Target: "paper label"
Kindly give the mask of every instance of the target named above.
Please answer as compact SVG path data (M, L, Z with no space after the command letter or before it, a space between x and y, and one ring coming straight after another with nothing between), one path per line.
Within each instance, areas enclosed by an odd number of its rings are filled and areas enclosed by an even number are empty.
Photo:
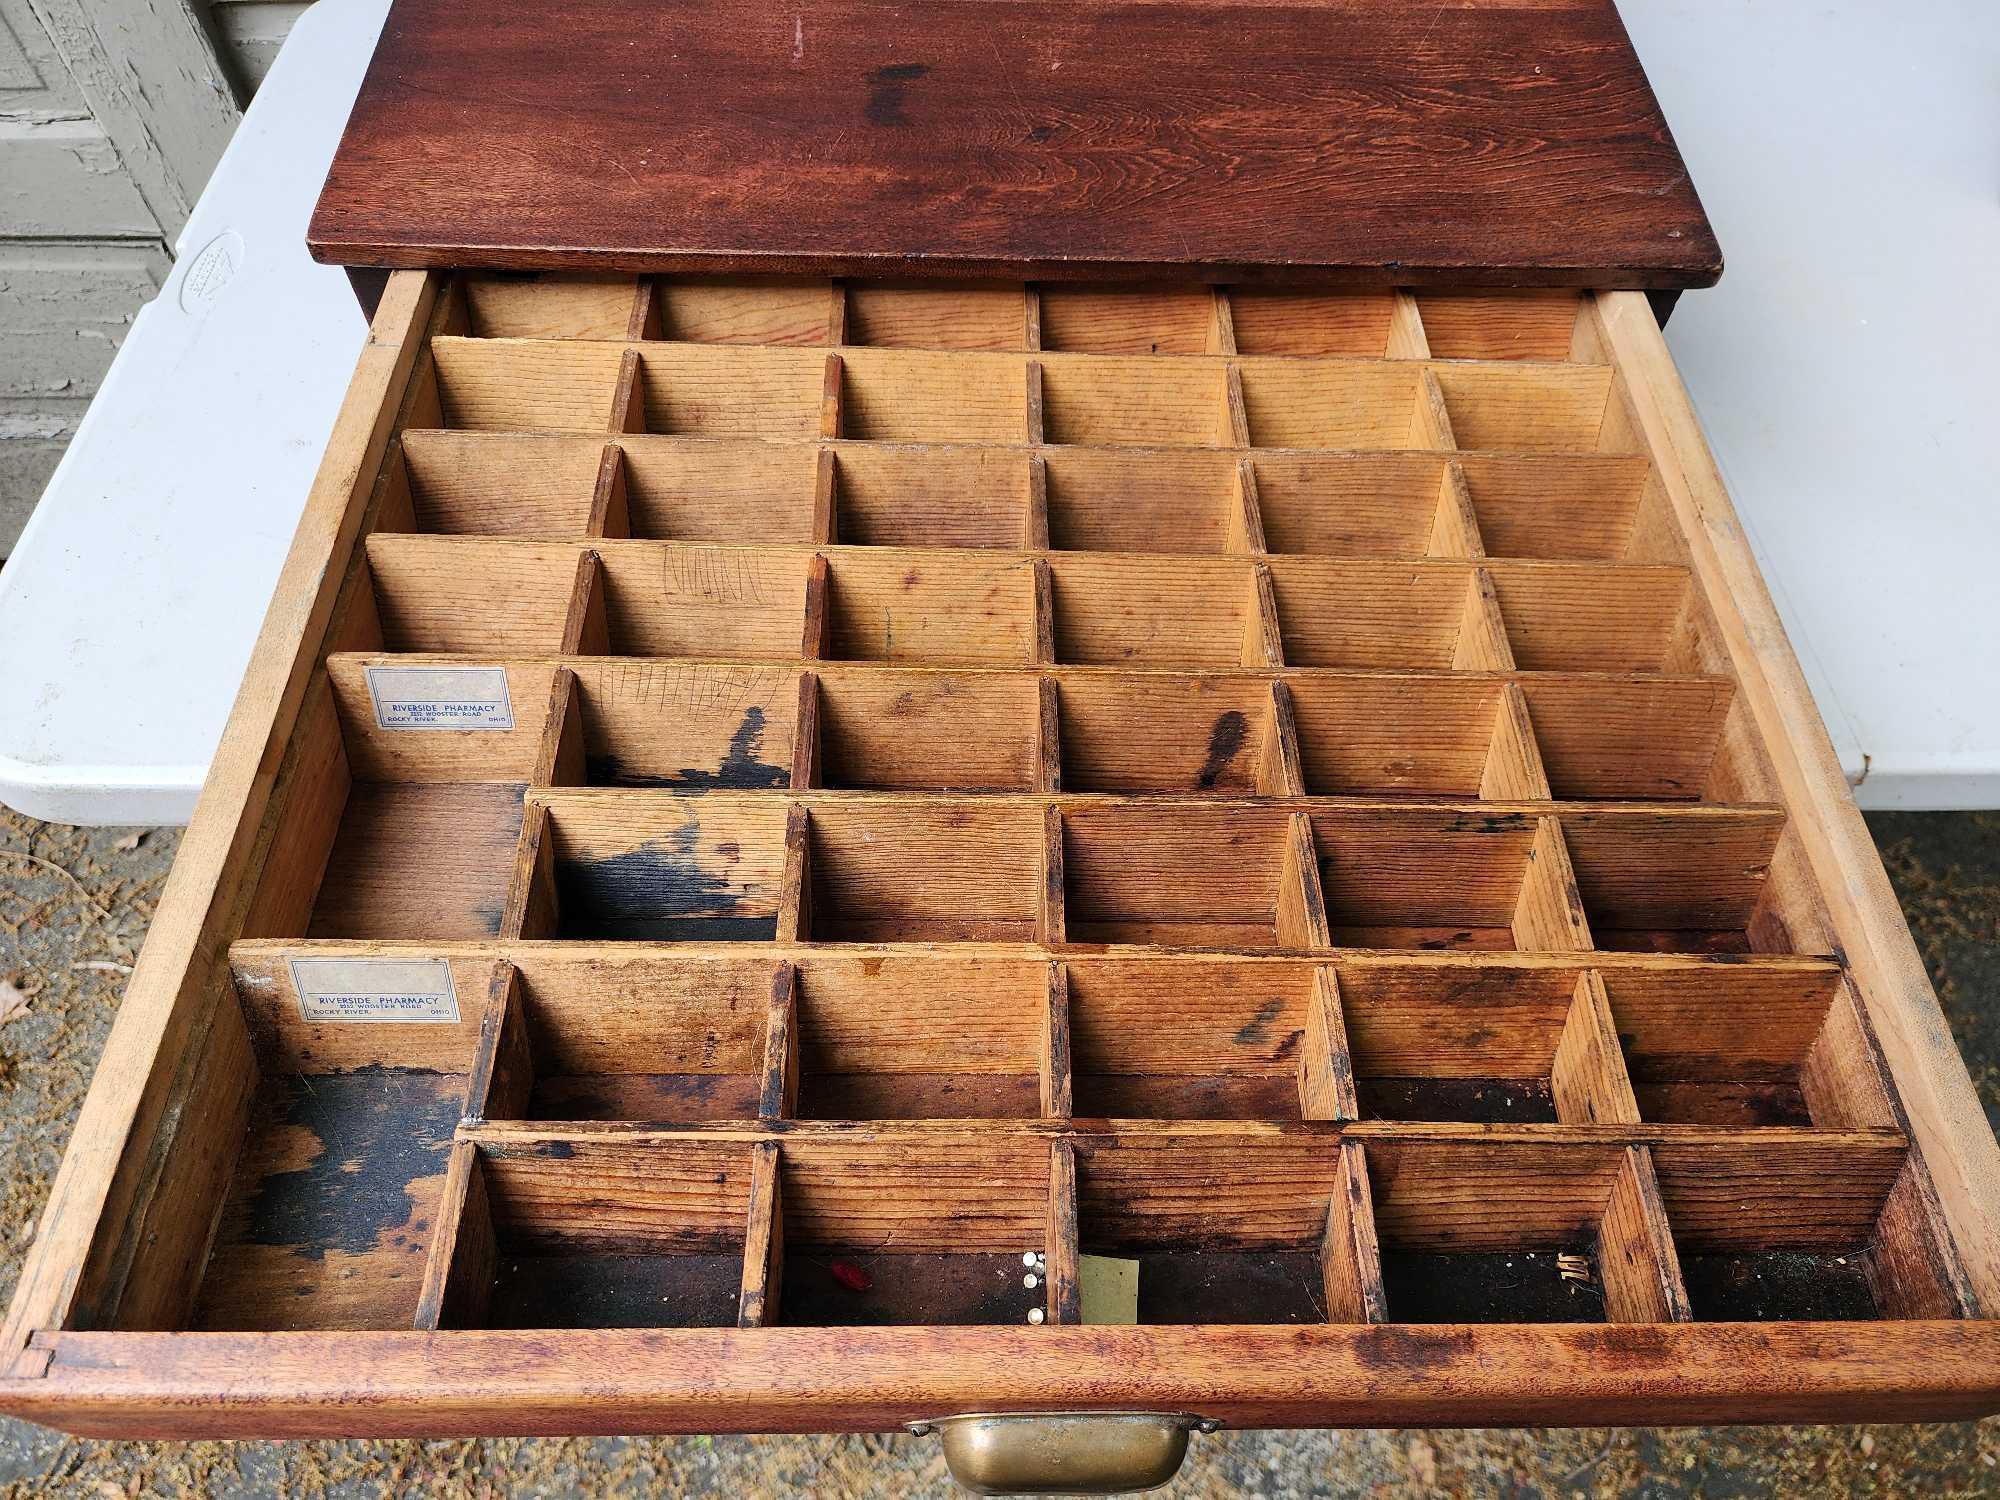
M444 959L418 960L353 958L293 958L289 963L303 1018L309 1022L383 1022L453 1024L459 1022L460 1014L449 964Z
M365 670L378 727L387 730L512 730L515 726L505 669L498 667L436 667L370 665Z

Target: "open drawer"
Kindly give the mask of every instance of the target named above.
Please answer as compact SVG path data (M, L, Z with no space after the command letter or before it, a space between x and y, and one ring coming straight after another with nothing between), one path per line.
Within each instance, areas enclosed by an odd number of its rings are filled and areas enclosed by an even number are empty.
M1957 1417L2000 1410L2000 1161L1641 294L1348 293L403 273L391 279L233 719L62 1171L0 1342L0 1408L79 1432L138 1436L868 1430L974 1412L1143 1411L1238 1425L1666 1423Z

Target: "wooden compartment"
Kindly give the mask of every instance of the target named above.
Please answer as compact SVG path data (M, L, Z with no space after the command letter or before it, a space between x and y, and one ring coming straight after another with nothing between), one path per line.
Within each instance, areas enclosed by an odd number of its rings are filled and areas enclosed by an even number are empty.
M761 957L661 961L641 954L583 962L559 952L501 969L492 987L468 1113L489 1120L620 1121L678 1123L759 1118L774 1068L780 1100L786 1079L781 1026L779 1056L769 1056L774 1017L788 1016L794 987L790 968Z
M1364 1321L1350 1266L1353 1206L1343 1187L1343 1149L1331 1138L1245 1140L1226 1136L1169 1138L1083 1142L1076 1151L1077 1226L1081 1253L1136 1260L1138 1324L1305 1324Z
M1663 1123L1732 1126L1890 1127L1894 1119L1851 993L1834 965L1808 963L1764 970L1616 970L1605 973L1608 1001L1642 1118Z
M1632 1149L1549 1142L1527 1135L1504 1142L1476 1138L1370 1142L1365 1151L1388 1321L1422 1324L1653 1322L1683 1298L1671 1249L1646 1222L1647 1170Z
M785 862L786 811L783 804L699 793L601 792L553 796L535 805L533 843L523 850L521 883L532 936L657 941L768 941L776 935Z
M1601 996L1603 980L1592 972L1553 968L1491 968L1455 972L1424 968L1374 967L1349 970L1339 990L1357 1110L1361 1119L1509 1124L1586 1124L1637 1119Z
M459 1144L453 1169L463 1198L454 1238L433 1257L430 1294L417 1326L510 1329L731 1327L738 1323L755 1147L727 1140L641 1141L568 1137Z
M1905 1144L1893 1131L1825 1131L1769 1129L1751 1133L1719 1166L1716 1152L1696 1152L1671 1141L1654 1149L1661 1191L1673 1229L1693 1319L1722 1322L1856 1322L1880 1319L1952 1319L1963 1315L1966 1289L1926 1218L1921 1179L1910 1167Z
M1999 1166L1726 509L1644 303L1630 295L693 276L514 276L395 277L258 655L0 1343L0 1406L96 1432L179 1436L440 1431L469 1431L885 1429L958 1410L1158 1409L1252 1425L1909 1418L1983 1413L2000 1401ZM1090 1256L1136 1262L1136 1308L1098 1300Z
M1047 1250L1050 1219L1050 1145L1039 1137L988 1133L976 1136L930 1134L873 1141L791 1136L778 1147L777 1200L782 1222L782 1295L773 1298L779 1323L798 1326L961 1325L1027 1325L1029 1310L1047 1307L1048 1291L1024 1285L1023 1256ZM887 1195L881 1187L893 1179L907 1190Z
M195 1232L213 1228L212 1243L196 1245L192 1275L162 1286L150 1307L132 1309L127 1326L237 1331L300 1329L384 1330L410 1327L419 1303L426 1257L445 1210L447 1163L475 1061L485 965L454 966L444 987L458 991L457 1014L417 1012L409 1019L357 1027L340 1020L336 1000L306 1016L294 994L294 976L338 956L305 957L302 971L286 965L243 967L205 1047L213 1074L202 1106L219 1206ZM436 989L442 966L424 959L415 973L383 976L387 983Z
M814 715L818 733L813 785L831 788L973 792L1035 790L1040 751L1041 691L1029 676L919 670L883 672L834 669L817 674Z
M1152 1119L1285 1120L1353 1117L1337 982L1330 966L1307 964L1250 964L1221 960L1195 965L1160 959L1123 959L1064 966L1073 1108L1077 1116Z
M944 800L910 801L890 810L827 797L814 802L805 823L804 874L800 930L821 941L906 942L1024 941L1034 938L1040 911L1043 810L1011 800L970 809Z
M1054 1109L1066 1059L1061 1055L1062 976L1046 964L1020 960L828 958L799 966L793 1025L796 1041L796 1114L809 1119L1035 1118Z

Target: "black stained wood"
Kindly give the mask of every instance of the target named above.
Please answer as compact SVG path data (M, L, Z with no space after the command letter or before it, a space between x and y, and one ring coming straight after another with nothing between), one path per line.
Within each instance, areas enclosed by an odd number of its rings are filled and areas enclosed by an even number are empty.
M1364 285L1583 285L1665 289L1711 284L1721 253L1612 0L1414 5L1385 0L1172 0L1137 5L955 0L921 6L848 0L769 7L742 0L397 0L308 231L316 258L352 265L1113 279L1168 276Z

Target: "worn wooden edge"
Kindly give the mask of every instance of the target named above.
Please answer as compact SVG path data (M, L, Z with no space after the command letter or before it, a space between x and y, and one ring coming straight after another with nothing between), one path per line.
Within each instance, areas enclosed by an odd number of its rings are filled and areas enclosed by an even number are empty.
M607 964L669 961L794 962L927 958L947 963L977 959L1010 959L1039 964L1049 961L1049 951L1035 943L973 942L943 945L925 942L822 945L714 941L543 939L382 940L361 938L255 938L239 940L228 949L233 963L281 967L287 957L432 957L471 961L505 959L526 965L541 957ZM1564 951L1341 948L1328 954L1300 955L1267 950L1178 949L1145 945L1107 944L1062 954L1063 963L1072 966L1171 954L1178 960L1231 965L1329 965L1337 969L1398 968L1445 971L1483 969L1679 973L1755 971L1830 977L1841 972L1836 960L1811 955L1662 953L1626 950Z
M390 278L277 582L245 676L61 1165L0 1335L0 1369L12 1364L34 1331L64 1322L94 1246L115 1244L144 1211L145 1158L171 1148L171 1133L143 1128L166 1114L177 1060L220 991L214 983L249 896L241 866L253 848L352 553L440 285L438 277L410 273Z
M862 1328L565 1332L558 1356L545 1332L461 1330L446 1333L156 1334L63 1333L43 1337L50 1370L11 1401L24 1417L85 1435L204 1437L443 1436L739 1431L872 1431L968 1411L1130 1408L1190 1412L1241 1426L1541 1425L1943 1420L1976 1417L2000 1409L2000 1325L1943 1321L1910 1323L1212 1327Z
M431 270L466 269L553 271L600 275L772 276L875 280L989 280L1005 282L1189 282L1336 291L1380 290L1545 289L1675 291L1714 286L1723 272L1722 254L1712 238L1693 244L1679 264L1621 264L1508 261L1498 245L1474 261L1423 257L1360 261L1248 261L1194 256L1171 260L1095 255L1024 262L1016 258L945 254L922 255L767 251L748 247L677 251L592 244L531 246L467 240L453 245L445 259L434 246L350 233L316 218L308 228L306 248L319 263L356 268Z
M1934 1181L1952 1244L1984 1309L2000 1309L2000 1153L1902 912L1772 601L1684 385L1644 296L1631 292L1600 296L1594 304L1689 551L1695 578L1707 597L1738 677L1739 689L1764 741L1839 943L1880 1044L1919 1152Z

